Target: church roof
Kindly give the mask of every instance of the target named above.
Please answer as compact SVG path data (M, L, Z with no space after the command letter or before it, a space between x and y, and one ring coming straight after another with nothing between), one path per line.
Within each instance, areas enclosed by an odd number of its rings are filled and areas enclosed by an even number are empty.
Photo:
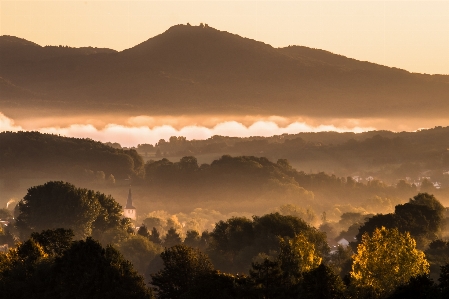
M135 208L132 203L132 194L131 189L130 187L127 201L125 208L126 209L135 209Z

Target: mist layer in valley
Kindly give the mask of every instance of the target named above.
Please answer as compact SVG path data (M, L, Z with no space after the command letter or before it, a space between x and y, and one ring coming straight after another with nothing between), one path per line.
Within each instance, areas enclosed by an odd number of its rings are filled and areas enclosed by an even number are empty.
M258 215L278 210L287 204L317 226L324 211L329 219L337 219L343 212L358 212L362 214L393 211L395 205L404 202L419 191L434 193L443 204L448 205L449 175L448 128L440 127L411 133L403 132L376 131L361 133L346 133L328 132L287 134L268 137L249 137L245 138L216 136L203 140L190 141L181 136L173 136L166 140L160 140L155 144L141 144L134 148L123 148L117 143L102 143L91 139L73 138L35 132L0 132L1 192L3 206L12 199L16 202L22 198L29 187L42 184L50 180L65 181L113 195L120 203L125 204L130 184L139 213L140 221L151 215L176 215L178 221L188 223L190 215L201 215L201 229L205 229L219 219L237 215Z

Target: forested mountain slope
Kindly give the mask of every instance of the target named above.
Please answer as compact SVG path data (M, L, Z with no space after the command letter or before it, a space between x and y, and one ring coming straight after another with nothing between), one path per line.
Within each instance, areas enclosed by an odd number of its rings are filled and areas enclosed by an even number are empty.
M23 103L39 109L60 109L70 107L77 112L98 111L113 113L190 114L213 113L328 116L343 117L416 116L427 117L446 116L449 110L449 81L446 76L415 74L402 70L359 61L325 51L297 46L278 48L256 41L206 26L175 25L165 32L129 49L119 52L107 49L85 48L43 47L22 39L6 36L0 37L0 76L15 86L29 91L36 95L34 99L20 92L5 92L6 84L0 84L0 101L4 112Z

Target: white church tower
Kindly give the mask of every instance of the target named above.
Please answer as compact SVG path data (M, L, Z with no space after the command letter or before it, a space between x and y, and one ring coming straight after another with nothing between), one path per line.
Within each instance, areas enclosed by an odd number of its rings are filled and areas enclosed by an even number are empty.
M126 207L125 205L123 216L127 218L129 218L133 220L136 220L136 208L133 206L132 201L132 196L131 189L130 187L126 205Z

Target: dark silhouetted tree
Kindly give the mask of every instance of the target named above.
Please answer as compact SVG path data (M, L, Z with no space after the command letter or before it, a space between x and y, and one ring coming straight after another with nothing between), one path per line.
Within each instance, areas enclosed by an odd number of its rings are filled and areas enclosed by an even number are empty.
M180 298L190 290L198 281L202 277L210 274L213 270L213 266L208 257L197 249L192 248L184 245L176 245L166 249L160 254L163 261L164 267L155 274L151 275L152 279L152 283L156 288L158 298L163 299L176 299Z
M184 244L187 246L195 248L200 248L201 238L198 232L193 230L189 230L186 234L186 238L184 240Z
M251 283L252 283L253 292L260 298L278 298L274 296L279 296L285 293L283 284L282 273L278 260L270 260L269 258L265 258L262 262L253 262L249 271Z
M345 293L346 289L344 284L339 275L335 274L332 269L323 264L322 264L316 268L304 273L303 278L301 282L300 293L300 298L328 299L341 299L345 298Z
M415 277L411 277L409 281L406 284L398 286L394 292L387 299L400 299L404 298L411 299L436 299L441 298L441 293L434 281L426 275L420 275Z
M161 244L162 242L161 237L160 239L160 235L158 231L154 226L149 237L149 240L154 243L157 244Z
M122 210L120 206L112 197L87 189L77 188L72 184L61 182L48 182L43 185L31 187L23 199L18 204L20 213L17 218L16 225L20 232L22 238L27 238L33 232L39 232L43 230L50 229L64 228L73 230L75 238L81 239L91 235L99 237L108 229L122 229L126 230L127 226L121 219Z
M150 234L147 228L143 223L139 228L137 232L137 234L146 238L149 238Z
M62 298L148 298L152 297L150 290L146 287L143 279L133 268L131 263L124 259L120 252L110 246L104 248L97 242L90 238L85 240L77 241L73 243L70 249L66 251L62 257L56 259L54 272L55 286L55 291Z
M68 230L60 228L53 230L45 230L40 233L34 232L31 235L31 239L38 243L49 256L57 257L62 256L65 251L70 248L74 235L72 230Z
M175 227L174 229L173 227L168 230L164 240L163 246L168 248L176 245L181 244L182 241L180 237L179 233L177 233Z

